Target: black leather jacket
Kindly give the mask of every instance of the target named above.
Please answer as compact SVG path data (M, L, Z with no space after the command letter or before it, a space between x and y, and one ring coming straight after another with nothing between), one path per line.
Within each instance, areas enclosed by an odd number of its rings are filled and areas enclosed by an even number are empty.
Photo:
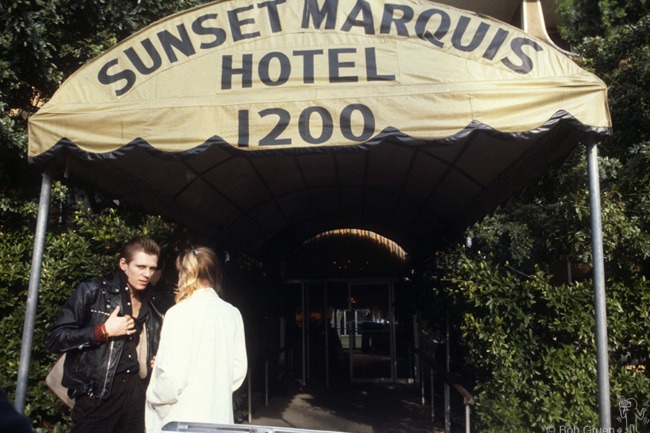
M100 344L94 340L94 329L96 325L105 322L110 314L119 304L121 311L124 311L120 294L119 276L117 272L111 279L94 278L80 283L63 306L61 315L46 337L46 346L49 350L66 353L62 385L69 389L69 395L73 398L85 394L98 398L107 398L110 393L113 380L125 341L121 338L111 338L108 342ZM163 314L155 305L154 299L150 299L149 313L145 320L147 340L147 380L151 373L150 361L157 351Z

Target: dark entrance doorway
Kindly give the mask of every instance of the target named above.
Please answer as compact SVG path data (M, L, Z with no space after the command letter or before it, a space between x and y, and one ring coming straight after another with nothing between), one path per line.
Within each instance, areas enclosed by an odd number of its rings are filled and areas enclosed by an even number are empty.
M348 334L348 351L350 358L350 373L352 381L393 381L395 377L394 365L395 333L394 312L392 308L393 286L390 282L356 282L349 285L350 301L350 315L347 328Z
M286 288L292 292L295 306L295 330L294 339L296 343L295 358L300 368L296 369L303 382L327 387L340 381L361 382L407 382L412 380L408 349L411 345L409 328L412 322L408 317L402 320L396 314L394 293L401 288L398 280L389 278L369 279L349 279L290 280L286 282Z

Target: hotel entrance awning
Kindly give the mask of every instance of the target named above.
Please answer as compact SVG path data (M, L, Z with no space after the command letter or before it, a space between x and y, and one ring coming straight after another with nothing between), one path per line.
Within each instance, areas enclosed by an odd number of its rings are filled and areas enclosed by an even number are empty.
M210 3L166 18L138 32L79 69L29 121L29 159L38 166L62 170L76 182L94 186L110 196L134 204L216 237L225 246L257 254L278 237L301 241L326 230L345 227L373 230L395 241L411 254L426 253L454 237L567 155L580 143L592 143L611 130L606 85L553 47L513 26L482 15L423 0L276 0L255 2L235 0ZM29 292L37 291L38 274L33 274Z
M171 16L139 32L87 64L68 79L29 123L29 157L36 164L53 164L78 182L93 185L109 195L162 214L217 237L228 246L255 253L277 235L290 235L302 240L328 229L348 226L372 230L393 239L410 252L426 250L467 227L563 157L588 136L608 133L610 125L604 84L555 49L509 25L484 16L427 1L308 1L300 2L216 2Z

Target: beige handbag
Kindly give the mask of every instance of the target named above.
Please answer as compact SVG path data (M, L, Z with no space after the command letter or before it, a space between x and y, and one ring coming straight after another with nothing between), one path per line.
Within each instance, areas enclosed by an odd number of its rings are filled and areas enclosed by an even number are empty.
M75 400L70 398L67 392L69 390L62 385L62 379L64 370L65 354L63 354L57 361L51 369L45 379L46 384L50 390L54 393L56 397L68 407L71 408L74 406Z

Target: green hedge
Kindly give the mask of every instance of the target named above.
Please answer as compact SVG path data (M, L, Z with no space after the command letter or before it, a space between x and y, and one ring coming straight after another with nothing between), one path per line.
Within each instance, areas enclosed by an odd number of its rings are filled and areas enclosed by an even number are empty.
M527 275L505 264L496 263L490 256L478 253L472 256L460 254L457 261L447 269L448 285L438 291L439 296L449 303L465 353L466 372L477 379L473 390L476 400L476 431L491 433L544 431L548 428L595 428L599 427L598 390L596 364L594 301L593 282L589 279L568 284L554 284L550 275L539 269ZM644 276L638 275L623 284L610 280L607 292L608 335L609 339L612 425L625 431L625 420L619 420L619 400L636 399L640 411L650 403L650 379L647 370L650 341L650 287ZM639 421L639 431L650 431L647 414L644 421ZM629 367L634 363L639 364L635 370Z
M106 275L115 269L119 248L132 236L143 234L155 239L165 248L172 238L173 227L158 217L112 209L95 213L88 209L80 209L65 215L62 210L73 209L67 189L58 182L53 187L53 198L44 254L26 400L25 413L32 421L37 432L64 432L70 430L68 411L48 390L44 381L45 377L58 355L47 351L44 346L45 335L58 317L62 305L77 284L88 277ZM10 400L14 401L20 357L21 344L30 271L36 213L35 202L28 205L15 206L7 205L0 209L0 268L0 332L3 336L4 344L0 346L0 385L7 393Z

